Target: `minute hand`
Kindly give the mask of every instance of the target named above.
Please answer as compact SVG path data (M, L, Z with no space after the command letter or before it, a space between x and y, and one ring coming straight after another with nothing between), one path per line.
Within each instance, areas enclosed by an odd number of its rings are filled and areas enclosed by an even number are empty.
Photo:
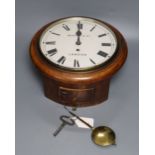
M77 38L76 45L81 45L80 37L82 34L83 33L79 30L82 28L80 24L80 21L77 25L78 31L76 32Z

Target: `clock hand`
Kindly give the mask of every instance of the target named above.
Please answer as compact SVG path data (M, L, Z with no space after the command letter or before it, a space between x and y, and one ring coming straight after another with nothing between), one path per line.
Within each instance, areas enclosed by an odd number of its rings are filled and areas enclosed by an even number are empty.
M81 45L82 44L80 40L80 36L82 35L81 31L78 30L76 34L77 36L76 46L77 45Z
M76 32L77 38L76 45L81 45L82 44L80 40L80 35L81 37L82 33L80 30L81 28L80 24L81 25L79 20L79 23L77 25L78 31Z
M80 36L78 36L76 43L76 45L81 45Z

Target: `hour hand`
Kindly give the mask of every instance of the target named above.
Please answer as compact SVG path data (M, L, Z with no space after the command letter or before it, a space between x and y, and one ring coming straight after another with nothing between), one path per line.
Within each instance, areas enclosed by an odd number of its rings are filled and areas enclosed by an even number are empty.
M78 30L76 33L77 37L76 45L81 45L80 36L82 35L81 31Z
M78 31L76 32L77 38L76 45L81 45L80 37L82 34L83 33L79 30L82 29L82 23L81 25L80 20L77 25Z
M81 45L80 37L78 35L78 38L76 42L76 45Z

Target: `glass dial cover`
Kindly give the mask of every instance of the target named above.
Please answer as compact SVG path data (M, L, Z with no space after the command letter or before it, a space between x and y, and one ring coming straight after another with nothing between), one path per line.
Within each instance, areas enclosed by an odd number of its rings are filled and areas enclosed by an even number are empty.
M69 17L71 18L62 19L52 23L45 29L40 38L40 40L39 44L41 52L46 59L57 66L58 67L63 68L69 70L82 70L93 69L104 64L111 59L116 52L117 45L117 41L116 37L114 33L108 26L101 22L97 20L91 18L83 17Z

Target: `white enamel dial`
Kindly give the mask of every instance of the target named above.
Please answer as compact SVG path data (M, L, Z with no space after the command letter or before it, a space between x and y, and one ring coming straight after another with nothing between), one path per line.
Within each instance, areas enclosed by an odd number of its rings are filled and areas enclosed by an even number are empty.
M83 70L92 69L97 66L104 64L106 62L111 59L111 57L115 54L117 46L117 41L115 35L109 27L95 19L80 17L71 17L69 18L63 19L53 23L46 28L44 32L42 34L40 40L40 45L41 53L51 62L55 64L59 67L63 67L64 69L79 70Z

